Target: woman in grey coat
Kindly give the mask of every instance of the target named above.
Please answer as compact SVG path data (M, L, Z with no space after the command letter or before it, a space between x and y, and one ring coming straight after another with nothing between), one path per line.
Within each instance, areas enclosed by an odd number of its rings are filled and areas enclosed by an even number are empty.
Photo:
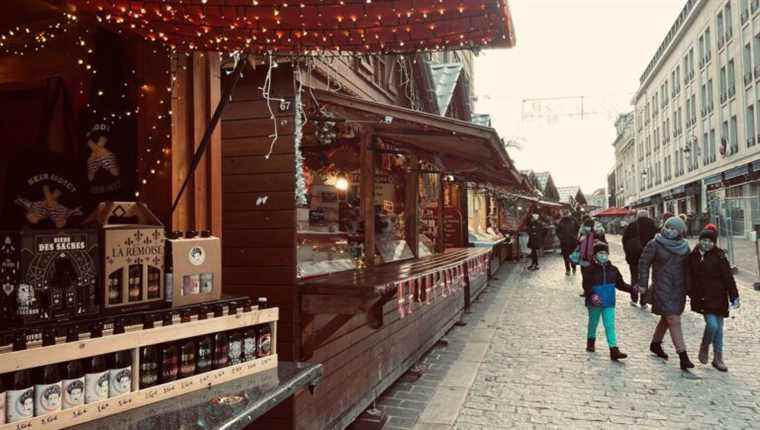
M660 316L660 320L655 330L649 349L660 358L667 359L668 355L662 350L662 343L665 333L669 330L675 348L679 356L681 369L685 370L695 367L693 363L689 360L681 326L681 316L685 307L687 292L687 260L690 252L688 244L684 238L686 231L686 226L682 219L675 217L670 217L665 223L660 233L646 245L639 261L639 287L644 293L649 285L649 273L651 267L653 272L652 293L652 312Z

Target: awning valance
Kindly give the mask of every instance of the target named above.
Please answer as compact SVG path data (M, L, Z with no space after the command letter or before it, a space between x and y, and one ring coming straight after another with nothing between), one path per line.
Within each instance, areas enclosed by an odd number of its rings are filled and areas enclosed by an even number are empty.
M99 20L108 25L137 33L148 40L159 41L181 50L235 51L242 50L253 53L275 52L293 54L326 51L387 53L405 53L418 51L486 47L513 47L515 39L510 13L506 0L301 0L290 2L278 0L62 0L74 11L96 14Z
M333 113L336 117L355 122L372 128L375 136L387 143L407 148L441 162L450 171L457 172L478 182L487 182L496 185L515 184L520 182L520 176L508 156L502 141L494 129L459 120L386 104L378 103L319 90L312 90L314 97L311 103L316 103Z

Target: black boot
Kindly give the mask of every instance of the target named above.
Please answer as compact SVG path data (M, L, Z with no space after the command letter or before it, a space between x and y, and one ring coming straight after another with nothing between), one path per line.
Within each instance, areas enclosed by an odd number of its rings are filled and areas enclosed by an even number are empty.
M666 360L669 358L662 348L662 343L660 342L654 342L650 343L650 351L658 357L663 359Z
M695 366L690 360L686 351L683 351L678 353L680 362L680 368L683 370L694 368Z
M618 360L627 358L628 356L620 351L618 347L611 347L610 350L610 359L613 361L618 361Z
M595 352L595 338L590 338L588 339L587 340L587 344L586 351L589 352Z

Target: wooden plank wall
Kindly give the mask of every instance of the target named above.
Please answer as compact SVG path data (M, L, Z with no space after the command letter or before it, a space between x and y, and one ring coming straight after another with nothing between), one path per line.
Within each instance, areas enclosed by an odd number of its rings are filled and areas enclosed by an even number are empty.
M335 333L316 351L311 361L323 363L325 376L315 396L302 396L295 404L294 416L296 421L295 429L322 430L336 428L341 429L353 421L377 397L410 367L460 318L464 305L464 291L459 289L456 294L427 305L415 304L415 312L401 319L394 300L385 305L383 310L385 325L379 329L370 328L366 314L356 316ZM314 326L318 328L326 324L335 315L320 315L315 318Z
M297 315L298 301L295 279L296 250L295 245L294 155L292 142L293 106L283 113L279 109L279 102L270 102L276 117L279 138L274 145L272 155L267 159L274 131L274 124L261 91L266 71L260 68L254 71L249 69L239 83L223 116L221 131L222 166L223 248L223 266L224 292L267 297L271 305L280 307L280 319L278 327L278 352L282 360L293 360L296 356L298 345ZM292 100L292 72L287 65L280 65L274 74L270 96Z

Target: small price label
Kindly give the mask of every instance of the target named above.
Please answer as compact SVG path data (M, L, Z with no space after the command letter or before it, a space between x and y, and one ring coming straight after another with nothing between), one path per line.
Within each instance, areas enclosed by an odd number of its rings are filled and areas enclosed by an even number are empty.
M235 375L239 374L240 373L244 370L244 368L240 366L236 366L231 369L232 374Z
M84 415L88 412L87 408L82 408L80 409L75 409L73 412L73 416L74 418L78 418Z
M98 413L103 412L109 409L110 405L110 402L102 402L104 403L100 403L97 405L97 409Z
M158 394L158 390L154 389L153 389L145 392L145 398L148 399L154 399Z
M52 414L43 417L40 422L44 425L47 425L54 422L58 421L59 416L56 414Z
M130 397L126 397L128 398L119 399L118 404L118 406L122 407L125 406L130 405L132 402L132 398Z
M30 429L33 428L33 422L29 421L27 422L21 422L16 425L16 430Z
M192 378L187 380L181 381L181 389L184 390L185 390L194 386L194 381Z
M222 370L221 371L215 372L213 375L213 379L216 380L222 379L225 376L226 372L227 371Z
M176 391L177 387L176 384L172 384L167 386L162 389L163 394L167 394Z
M254 361L247 363L246 368L248 370L252 370L258 367L258 363L257 361Z
M209 374L205 374L207 375L203 375L200 379L200 383L203 384L207 384L211 378L211 375Z

